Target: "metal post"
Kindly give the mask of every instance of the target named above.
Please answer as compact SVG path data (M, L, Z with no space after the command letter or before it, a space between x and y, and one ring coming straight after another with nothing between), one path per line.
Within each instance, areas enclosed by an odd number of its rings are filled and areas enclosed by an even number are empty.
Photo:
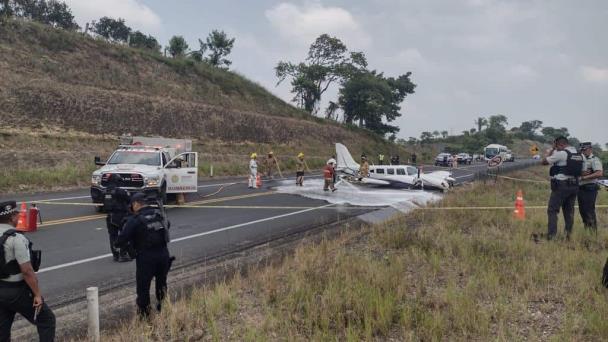
M210 177L213 177L214 173L213 165L210 165Z
M98 287L90 287L86 289L87 302L88 316L88 334L89 340L96 342L100 342L100 335L99 312Z

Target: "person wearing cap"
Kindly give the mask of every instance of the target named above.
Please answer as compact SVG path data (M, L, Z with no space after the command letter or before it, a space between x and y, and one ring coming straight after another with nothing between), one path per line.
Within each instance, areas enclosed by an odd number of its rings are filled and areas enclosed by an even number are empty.
M268 154L264 164L265 164L266 172L266 177L269 179L273 179L273 175L274 171L278 166L278 164L273 152L271 150Z
M548 228L547 239L551 240L557 235L557 229L558 215L561 208L565 223L566 238L569 238L573 229L574 217L574 207L576 200L578 189L578 179L568 169L568 160L572 154L578 154L577 150L569 145L568 138L561 136L554 140L553 148L548 151L542 161L543 165L551 165L550 173L551 179L551 194L549 199L547 212L548 216Z
M257 181L256 183L257 177L258 166L257 163L257 153L252 153L250 157L249 168L250 174L248 187L251 188L257 189Z
M603 176L603 167L602 162L598 157L593 154L592 142L584 142L579 146L584 159L582 172L579 184L579 188L577 196L578 198L579 211L585 227L593 230L597 230L597 222L595 206L599 187L596 181L599 178Z
M361 157L361 164L359 170L359 180L362 180L362 178L365 178L369 176L369 164L367 158L368 157L364 154L362 154Z
M124 262L131 261L125 249L118 250L115 246L115 244L121 229L128 215L128 211L130 199L129 193L125 190L120 188L119 186L122 180L121 176L118 174L110 174L108 180L108 185L106 189L104 204L104 208L108 214L106 218L106 222L110 243L110 247L114 261Z
M124 248L130 245L134 248L136 256L136 289L137 295L136 302L139 315L144 318L149 316L151 310L150 301L150 294L151 280L155 278L155 285L157 304L156 309L160 312L162 302L166 295L167 287L167 275L171 266L172 259L167 246L169 242L169 228L170 224L166 219L163 212L160 208L147 205L146 196L142 193L135 193L131 199L131 209L134 215L129 218L118 236L117 247Z
M3 251L5 264L1 266L0 285L0 341L11 341L11 329L16 313L18 313L37 327L39 341L54 341L55 333L55 315L45 302L38 284L31 256L31 245L29 240L22 234L14 230L18 221L19 212L15 201L0 202L0 231Z
M304 159L304 153L300 152L297 157L296 162L296 186L303 186L304 173L306 166Z
M332 190L332 192L337 190L334 185L335 166L336 162L334 158L332 158L327 161L326 165L323 170L324 178L324 186L323 190L326 191Z

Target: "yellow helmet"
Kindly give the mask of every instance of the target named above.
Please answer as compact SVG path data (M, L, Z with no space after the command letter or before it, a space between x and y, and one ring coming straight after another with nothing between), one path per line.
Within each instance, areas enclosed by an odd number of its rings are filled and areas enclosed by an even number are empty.
M271 152L268 152L268 155L273 155L273 151L269 151Z
M253 159L257 158L257 152L256 154L255 152L251 154L251 158Z
M300 152L297 157L299 158L303 158L304 157L304 153Z

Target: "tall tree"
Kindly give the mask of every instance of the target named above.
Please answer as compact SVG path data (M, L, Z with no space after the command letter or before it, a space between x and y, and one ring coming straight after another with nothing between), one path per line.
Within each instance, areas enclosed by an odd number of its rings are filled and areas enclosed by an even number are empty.
M161 47L156 38L150 35L146 35L140 31L136 31L131 33L129 41L129 46L136 48L152 50L152 51L159 52Z
M171 56L175 58L180 57L184 57L187 52L189 47L187 43L183 37L181 36L173 36L170 40L168 49Z
M399 127L386 124L393 121L402 114L400 112L400 105L408 94L412 94L416 86L410 79L411 73L407 73L396 78L389 77L387 78L381 73L379 74L374 71L361 72L344 81L342 87L339 92L339 102L344 114L346 123L350 123L357 120L360 126L371 130L381 135L389 133L393 134L399 131Z
M332 84L366 67L367 62L362 52L349 52L344 43L339 39L322 33L311 45L307 57L304 62L296 64L289 62L280 61L275 68L275 72L278 79L277 86L289 77L292 88L291 92L295 94L292 100L309 113L314 114L318 111L318 105L322 96Z
M3 16L15 16L27 18L36 21L55 27L62 28L68 30L75 30L79 28L75 21L70 9L64 2L56 0L0 0L0 11Z
M433 138L433 134L431 132L425 131L421 133L420 139L422 143L426 143L430 142Z
M340 107L338 103L331 101L330 101L327 108L326 107L325 116L327 119L336 120L337 122L338 118L338 114L337 112Z
M204 55L206 51L209 51L209 55L203 59L212 66L228 69L227 68L233 63L225 57L230 54L235 42L235 38L229 38L227 34L223 31L213 30L206 39L206 43L199 39L200 49L200 56Z
M92 21L91 26L91 30L95 33L104 38L111 41L118 42L127 42L129 35L132 29L126 25L125 20L121 18L115 19L105 16L96 21Z
M487 126L488 122L486 118L482 117L480 117L475 120L475 124L477 125L477 132L481 132L483 128L483 127Z
M442 131L441 130L441 135L443 139L447 138L448 136L448 131L444 131L446 130Z

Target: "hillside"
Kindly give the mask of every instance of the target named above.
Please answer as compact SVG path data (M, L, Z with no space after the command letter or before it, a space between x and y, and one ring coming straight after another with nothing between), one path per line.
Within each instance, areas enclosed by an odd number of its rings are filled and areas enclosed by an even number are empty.
M314 118L276 97L259 85L237 74L187 60L167 58L152 52L130 48L89 37L81 33L64 31L35 23L18 20L10 20L0 24L0 115L3 124L1 131L0 172L13 176L15 165L22 171L42 169L46 172L64 172L69 168L74 179L61 182L67 185L76 185L75 178L86 183L92 155L108 154L116 143L115 136L126 133L172 137L189 137L195 140L198 151L208 154L202 171L212 163L226 174L239 174L242 169L235 165L246 162L249 152L282 151L287 164L299 150L319 158L315 165L333 153L333 143L340 141L350 146L354 152L398 151L396 147L362 130L345 128L333 122ZM21 179L0 183L0 189L5 191L17 183L30 182L44 184L41 179Z

